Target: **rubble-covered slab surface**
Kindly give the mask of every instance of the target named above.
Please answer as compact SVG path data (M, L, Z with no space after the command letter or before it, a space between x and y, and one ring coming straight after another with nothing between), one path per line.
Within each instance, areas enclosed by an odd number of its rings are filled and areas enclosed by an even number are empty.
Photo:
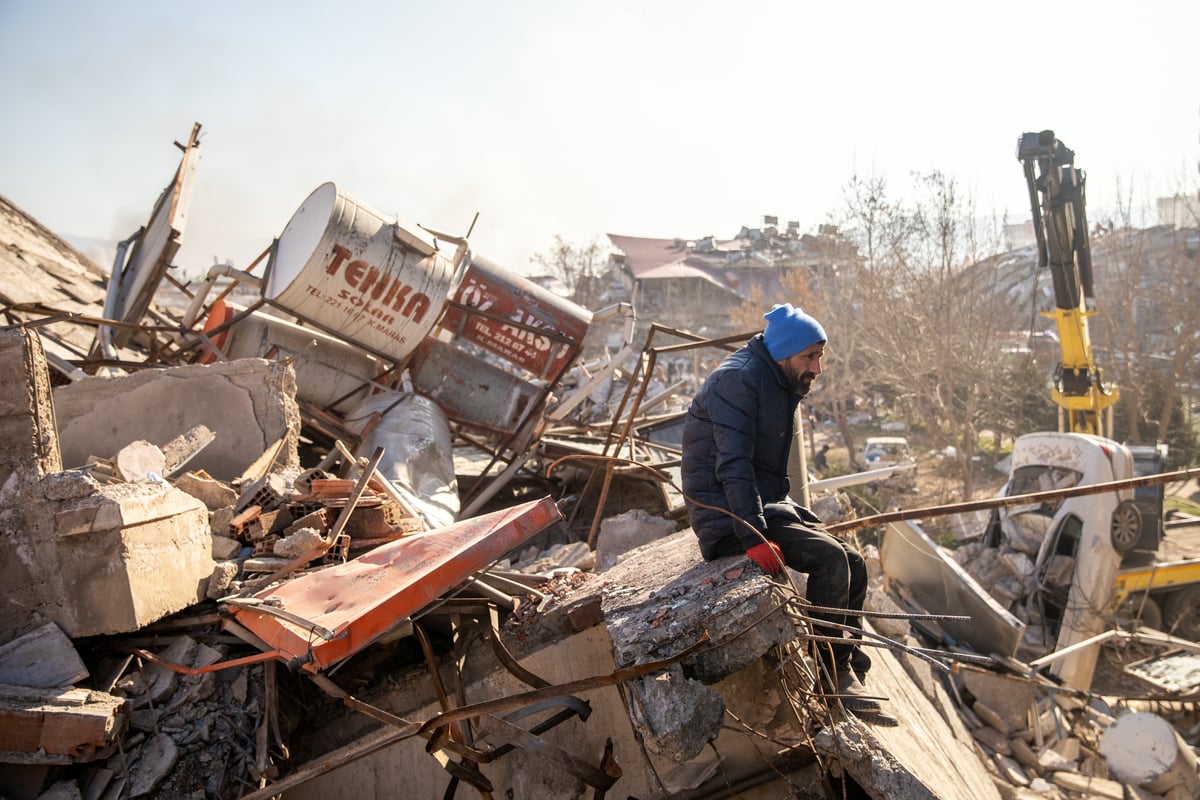
M771 591L774 582L742 556L705 562L700 555L695 535L688 529L625 554L617 565L603 574L607 584L603 599L603 610L614 645L614 657L618 667L674 656L708 633L713 646L685 663L686 674L707 683L716 682L760 658L773 645L786 643L796 638L796 629L780 608L780 596Z
M40 303L57 310L95 316L102 309L108 273L1 195L0 198L0 303ZM86 352L93 342L94 330L89 326L67 325L56 328L56 335L66 340L73 348ZM61 356L73 355L66 348L52 343L50 348Z
M921 690L923 683L936 692L942 693L939 681L914 681L900 659L912 659L908 656L898 657L888 650L876 648L871 651L873 665L866 682L868 691L888 698L888 709L899 718L899 726L892 728L865 725L852 718L843 717L841 722L822 732L815 741L819 749L839 760L845 770L874 797L885 798L960 800L986 800L1001 797L970 742L957 737L935 705ZM926 663L909 661L910 669L929 675L930 668Z

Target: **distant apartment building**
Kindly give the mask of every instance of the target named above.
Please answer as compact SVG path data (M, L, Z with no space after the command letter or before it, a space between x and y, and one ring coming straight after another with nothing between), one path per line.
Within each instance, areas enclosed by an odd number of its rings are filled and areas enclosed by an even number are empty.
M831 225L820 225L817 235L799 233L799 223L789 222L781 232L775 217L765 217L761 228L743 227L736 236L725 240L710 236L697 239L636 237L609 233L608 237L616 251L611 256L607 297L614 301L621 300L632 303L642 324L654 323L712 338L741 332L733 319L736 311L748 304L769 308L775 302L795 301L786 290L788 272L798 271L814 282L859 258L857 248Z
M1169 225L1177 228L1200 227L1200 196L1194 195L1177 194L1171 197L1159 198L1156 203L1159 220L1160 224Z

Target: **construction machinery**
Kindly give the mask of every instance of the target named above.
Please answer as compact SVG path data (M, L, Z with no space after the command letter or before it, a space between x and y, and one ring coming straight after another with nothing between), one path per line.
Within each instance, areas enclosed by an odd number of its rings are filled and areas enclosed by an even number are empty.
M1118 399L1118 388L1103 381L1101 370L1095 363L1088 328L1088 319L1095 314L1091 260L1085 206L1085 173L1074 166L1074 153L1056 138L1052 129L1034 133L1023 133L1018 143L1017 156L1024 166L1037 242L1039 269L1048 267L1052 278L1055 301L1055 311L1043 313L1055 320L1060 346L1060 363L1055 367L1052 399L1060 407L1059 430L1112 437L1111 407Z
M978 546L959 563L910 521L891 525L880 549L883 572L929 613L957 613L967 608L971 620L960 628L945 628L957 640L1007 656L1040 656L1034 663L1049 665L1052 674L1071 688L1088 689L1096 667L1100 637L1107 628L1133 622L1195 640L1200 639L1200 520L1175 518L1164 528L1162 485L1138 490L1126 485L1106 492L993 507ZM1127 482L1135 477L1163 473L1166 451L1165 445L1125 445L1112 440L1112 407L1119 397L1116 387L1104 382L1092 352L1087 320L1095 314L1083 175L1074 165L1074 155L1050 130L1020 136L1017 155L1025 170L1037 240L1039 268L1050 268L1056 308L1045 314L1057 324L1061 359L1054 372L1052 398L1059 408L1059 431L1026 433L1014 442L1009 479L999 496L1008 499L1092 485Z

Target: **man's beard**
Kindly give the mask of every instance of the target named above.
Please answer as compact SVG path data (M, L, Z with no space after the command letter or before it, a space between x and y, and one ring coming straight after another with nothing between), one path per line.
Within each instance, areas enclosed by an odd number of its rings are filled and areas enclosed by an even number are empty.
M793 393L803 398L809 393L813 380L817 377L812 371L806 371L802 373L795 369L790 362L785 361L782 365L782 368L789 387Z

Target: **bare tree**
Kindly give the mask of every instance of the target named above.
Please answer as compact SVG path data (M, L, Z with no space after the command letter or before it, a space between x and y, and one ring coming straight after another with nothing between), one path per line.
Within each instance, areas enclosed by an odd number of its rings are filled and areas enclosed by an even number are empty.
M909 209L871 195L871 204L855 208L889 209L886 215L858 220L882 230L862 282L861 362L880 385L891 389L888 405L911 422L922 425L934 446L954 445L963 496L971 497L974 487L973 459L981 429L991 415L984 401L1002 373L1003 336L1011 327L1011 310L994 300L994 274L984 269L968 269L996 251L978 229L972 204L962 201L956 181L939 172L914 176L916 202ZM858 185L876 189L877 183L868 182Z
M584 245L576 245L566 241L561 235L556 235L552 247L544 253L535 254L531 260L543 267L562 281L570 299L586 308L593 308L599 300L603 290L601 282L606 270L609 252L595 239Z
M1163 226L1141 230L1127 228L1097 237L1095 248L1099 282L1098 299L1102 304L1104 323L1093 337L1098 351L1109 358L1122 389L1119 437L1134 442L1168 442L1172 436L1173 411L1180 403L1181 393L1191 387L1200 350L1200 309L1194 300L1193 289L1200 286L1200 265L1196 244L1200 229ZM1151 382L1161 386L1161 390L1149 391ZM1152 398L1156 406L1147 407Z
M861 176L853 174L843 191L844 209L836 218L847 244L837 258L837 266L819 288L828 328L833 339L825 368L827 376L818 401L832 418L841 440L853 458L857 448L851 418L872 403L873 395L883 387L879 370L879 352L873 340L878 334L877 317L892 307L887 277L897 265L905 260L911 231L911 220L903 208L889 196L886 179L878 176Z

